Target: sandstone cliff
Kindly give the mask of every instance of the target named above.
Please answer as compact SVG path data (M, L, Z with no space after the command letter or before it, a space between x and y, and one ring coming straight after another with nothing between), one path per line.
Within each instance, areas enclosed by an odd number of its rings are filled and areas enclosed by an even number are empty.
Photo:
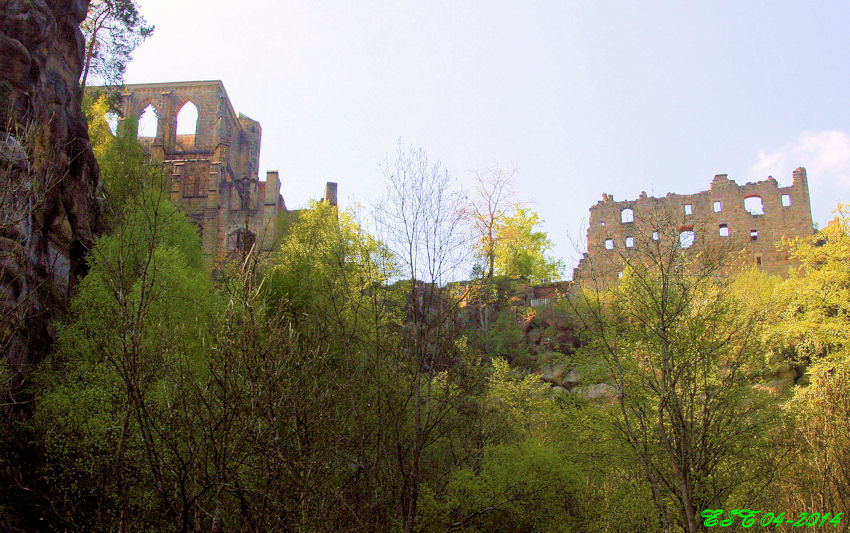
M81 92L78 83L83 57L83 41L79 26L87 12L89 0L1 0L0 5L0 351L19 378L49 348L52 338L50 323L67 304L70 290L85 268L84 257L100 225L100 207L96 199L99 181L99 171L89 143L85 118L81 110Z

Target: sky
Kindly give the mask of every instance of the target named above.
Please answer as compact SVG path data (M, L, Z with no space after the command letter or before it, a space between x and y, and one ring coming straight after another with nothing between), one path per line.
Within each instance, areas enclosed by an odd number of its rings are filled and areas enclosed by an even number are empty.
M262 123L260 171L279 170L286 207L298 208L323 195L325 181L338 181L341 206L370 206L385 188L377 164L401 142L423 148L432 160L439 160L463 188L473 189L475 173L495 168L518 169L513 179L518 198L539 214L554 246L552 255L565 259L568 279L585 239L589 208L607 192L619 200L634 199L643 191L656 196L707 190L714 175L723 173L741 184L774 176L782 187L790 185L793 168L807 167L814 221L823 227L839 201L850 202L850 38L850 2L817 2L748 0L699 2L611 1L409 1L169 0L137 0L142 13L157 29L137 50L125 76L126 84L221 79L236 110Z

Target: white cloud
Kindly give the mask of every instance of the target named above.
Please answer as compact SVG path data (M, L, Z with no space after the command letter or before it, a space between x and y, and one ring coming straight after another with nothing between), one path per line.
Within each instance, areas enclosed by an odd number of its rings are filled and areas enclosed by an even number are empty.
M749 175L762 180L771 174L783 184L790 185L791 170L800 166L806 167L811 187L828 188L835 187L850 188L850 134L837 130L826 130L818 132L803 132L796 141L788 143L772 151L759 150L755 162L749 171Z

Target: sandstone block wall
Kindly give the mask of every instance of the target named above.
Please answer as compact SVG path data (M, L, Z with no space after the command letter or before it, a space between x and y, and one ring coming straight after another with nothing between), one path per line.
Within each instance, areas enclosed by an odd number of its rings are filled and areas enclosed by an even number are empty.
M260 123L242 114L236 114L221 80L124 85L121 117L118 128L134 127L149 105L155 110L157 118L156 134L152 137L139 137L139 141L149 150L154 161L163 163L172 177L172 199L185 210L200 229L203 249L207 257L218 258L237 253L244 247L257 242L261 250L270 250L277 238L277 217L287 209L280 193L281 180L277 171L268 171L266 181L259 180L259 161L262 131ZM181 110L189 101L197 108L198 116L194 134L177 134L177 120ZM326 200L336 206L336 184L329 182L326 188Z
M814 233L812 220L806 170L798 167L793 173L793 181L791 187L779 187L777 181L771 177L763 181L739 185L723 174L714 176L709 190L690 195L668 194L662 198L650 197L643 193L635 200L615 201L612 195L603 194L603 199L590 209L590 218L587 236L587 251L574 272L574 280L586 282L593 278L605 284L615 281L622 268L623 258L659 239L674 239L688 255L706 251L743 251L742 261L774 274L786 274L790 265L785 253L777 249L776 243L785 237L809 236Z
M222 82L216 81L181 82L125 85L122 97L122 115L118 128L135 127L145 110L152 106L157 118L156 134L152 137L139 137L139 141L149 150L154 161L163 163L172 176L172 199L185 210L199 227L204 251L209 257L223 257L257 241L262 248L270 248L276 237L275 215L286 210L278 186L266 193L267 184L259 180L259 154L262 129L257 121L235 112ZM197 108L197 120L194 134L177 134L177 122L180 111L190 102Z

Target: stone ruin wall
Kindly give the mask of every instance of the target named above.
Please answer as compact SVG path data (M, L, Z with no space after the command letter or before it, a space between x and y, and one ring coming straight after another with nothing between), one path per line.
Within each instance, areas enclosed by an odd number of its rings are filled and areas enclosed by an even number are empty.
M269 172L265 183L259 180L259 153L262 130L258 122L235 112L222 83L218 81L165 83L124 85L118 129L136 124L148 106L152 106L157 116L156 137L139 137L139 141L151 154L153 161L164 163L166 170L172 177L171 199L180 206L199 227L204 254L211 257L221 257L256 239L261 248L270 249L276 237L275 217L286 209L281 194L278 172ZM177 115L188 102L194 104L198 112L195 135L177 135Z
M590 218L587 236L587 251L574 271L573 279L586 284L595 278L604 285L615 281L621 270L620 261L622 255L630 253L628 243L635 247L650 242L654 237L652 224L645 224L647 218L663 219L676 226L676 236L681 231L693 231L693 245L686 250L691 254L706 250L743 250L743 265L751 264L772 274L785 275L790 265L787 255L775 246L783 237L804 237L814 234L806 170L801 167L794 170L792 186L781 188L772 176L763 181L739 185L722 174L714 176L709 190L690 195L668 194L662 198L648 197L644 191L637 200L615 202L614 197L603 193L603 199L590 209ZM763 214L753 214L745 208L745 199L761 198ZM723 224L729 235L721 235ZM631 210L633 220L629 221L629 213L625 210ZM688 215L686 206L690 206Z
M287 211L280 189L281 183L278 171L268 171L265 182L259 179L259 160L262 130L259 122L235 112L221 81L209 81L136 84L123 86L121 116L118 128L133 127L149 105L153 107L157 117L156 137L138 137L139 141L150 153L154 161L163 163L172 177L171 199L181 207L199 227L204 254L212 258L220 258L234 253L256 241L261 250L270 250L277 239L277 216ZM177 115L189 101L196 106L198 116L194 135L177 135ZM336 183L328 182L324 199L336 206Z

